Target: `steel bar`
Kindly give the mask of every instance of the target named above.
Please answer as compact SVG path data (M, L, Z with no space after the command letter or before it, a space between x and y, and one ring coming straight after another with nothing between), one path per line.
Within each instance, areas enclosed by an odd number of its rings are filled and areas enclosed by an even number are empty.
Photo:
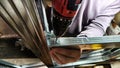
M6 22L22 39L25 45L28 49L32 50L32 52L42 60L45 64L49 66L49 65L53 65L51 58L48 51L49 50L47 46L47 43L44 31L41 23L45 22L40 19L42 19L40 15L40 18L39 15L36 4L35 0L0 0L0 14L1 16ZM41 12L44 12L42 10L44 9L42 8L40 8ZM42 6L42 4L38 5L41 6Z
M0 36L0 39L4 39L15 38L21 38L16 34L6 34L8 35L4 35Z
M57 39L57 40L56 42L56 38L51 38L50 41L51 39L50 43L51 41L51 46L72 46L70 45L74 46L72 45L78 45L91 44L104 44L111 43L109 44L116 43L120 43L120 37L119 39L120 35L111 35L113 36L109 36L97 37L78 37L80 38L76 37L61 37Z
M1 60L0 59L0 64L6 65L11 67L12 68L22 68L19 66L14 64Z

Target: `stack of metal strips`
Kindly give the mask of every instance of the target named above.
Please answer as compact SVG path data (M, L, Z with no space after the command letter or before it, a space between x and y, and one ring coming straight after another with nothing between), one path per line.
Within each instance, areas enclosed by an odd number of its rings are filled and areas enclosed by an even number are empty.
M41 15L40 17L38 11L37 6L35 0L0 0L0 15L11 28L21 37L26 47L28 48L37 56L48 66L53 65L51 58L48 51L50 50L48 49L46 39L43 28L42 27L43 19L42 21Z

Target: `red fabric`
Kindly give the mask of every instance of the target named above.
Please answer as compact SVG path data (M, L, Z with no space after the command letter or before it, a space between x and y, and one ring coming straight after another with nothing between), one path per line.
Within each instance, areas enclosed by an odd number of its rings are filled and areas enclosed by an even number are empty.
M60 14L65 17L73 17L75 15L76 11L77 10L70 10L67 8L68 4L68 0L53 0L52 3L55 10ZM76 0L75 4L79 4L81 0ZM72 2L72 1L71 0L71 2ZM73 5L73 7L74 7L74 6Z

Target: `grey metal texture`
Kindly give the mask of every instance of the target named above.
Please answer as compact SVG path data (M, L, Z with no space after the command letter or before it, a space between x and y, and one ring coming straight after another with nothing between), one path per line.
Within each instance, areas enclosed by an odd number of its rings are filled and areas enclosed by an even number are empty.
M41 23L44 22L40 16L39 17L38 9L36 5L36 1L34 0L0 0L0 15L9 26L20 36L21 39L22 37L23 42L28 49L32 50L33 53L39 58L47 65L52 65L52 61L50 56L49 55L47 44L47 43L44 31ZM43 8L40 8L41 12L43 12L42 9ZM42 4L38 5L41 6L42 6Z
M2 64L6 66L6 67L0 67L2 68L21 68L21 67L11 63L3 61L4 60L0 60L0 64ZM7 66L8 66L9 67L7 67Z
M87 44L98 44L96 43L100 44L104 44L111 43L109 44L116 43L120 43L120 37L119 39L120 35L113 35L109 36L97 37L63 37L57 38L57 41L56 38L52 38L50 39L51 41L50 40L51 44L50 46L70 46L73 45L71 46L76 45L80 45L84 44L82 45Z

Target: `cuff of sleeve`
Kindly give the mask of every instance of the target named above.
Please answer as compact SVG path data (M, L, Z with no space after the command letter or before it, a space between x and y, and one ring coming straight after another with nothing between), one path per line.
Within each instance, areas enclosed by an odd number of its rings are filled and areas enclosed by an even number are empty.
M87 35L82 34L78 34L80 35L77 35L77 37L87 37Z

